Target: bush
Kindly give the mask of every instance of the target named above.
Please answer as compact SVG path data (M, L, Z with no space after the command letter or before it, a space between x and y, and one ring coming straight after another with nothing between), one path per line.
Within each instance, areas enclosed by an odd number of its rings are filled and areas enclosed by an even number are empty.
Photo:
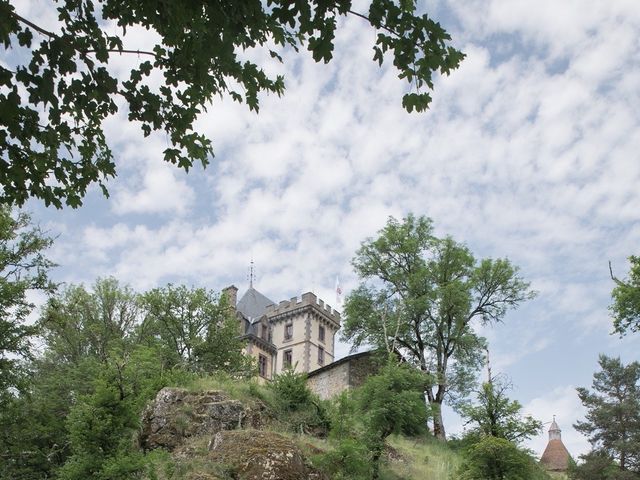
M306 375L294 372L291 368L276 376L268 386L273 395L271 402L277 416L286 428L295 432L304 433L312 433L319 436L325 436L329 427L329 422L325 406L321 400L308 389L306 382Z
M367 480L371 478L371 471L370 454L368 446L364 443L354 438L342 438L333 442L333 449L323 454L315 456L313 460L316 465L333 480Z
M468 448L464 453L464 460L458 472L460 480L538 480L549 479L549 477L528 453L520 449L511 442L505 439L487 436Z

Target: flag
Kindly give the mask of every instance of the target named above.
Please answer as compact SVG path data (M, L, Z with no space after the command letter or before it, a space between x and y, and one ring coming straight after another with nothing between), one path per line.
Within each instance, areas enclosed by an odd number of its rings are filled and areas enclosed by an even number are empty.
M341 309L343 300L342 295L342 289L340 283L339 277L337 275L336 278L336 283L335 287L336 299L336 307Z

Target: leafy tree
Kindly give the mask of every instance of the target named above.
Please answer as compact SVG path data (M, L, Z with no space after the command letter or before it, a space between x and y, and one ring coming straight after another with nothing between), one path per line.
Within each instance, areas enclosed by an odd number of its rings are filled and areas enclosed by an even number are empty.
M486 436L469 448L464 455L464 460L459 469L457 478L461 480L546 480L550 478L530 455L506 439L492 436Z
M588 411L586 420L577 422L573 427L588 437L592 445L594 452L603 454L615 460L622 471L640 472L640 362L632 362L626 366L622 364L619 358L611 358L600 354L599 363L601 370L595 373L592 385L592 392L584 388L577 388L579 398Z
M195 346L194 351L197 366L200 371L210 372L223 371L237 377L253 377L256 373L256 363L254 358L244 353L245 341L238 335L239 325L234 309L230 307L227 296L222 294L217 304L216 317L208 323L206 333L203 341Z
M151 290L142 296L142 301L145 312L145 319L143 327L146 336L159 337L171 366L183 362L188 368L196 369L198 361L202 368L209 370L218 369L226 366L225 370L231 370L237 366L229 363L235 361L243 362L241 355L242 344L238 337L238 322L231 314L224 298L220 299L214 292L201 288L188 288L184 286L174 286L170 284L165 287Z
M379 469L380 461L384 448L386 438L393 433L401 433L409 435L415 435L423 430L427 420L427 410L423 398L424 373L406 364L399 364L394 358L390 358L377 375L370 376L355 394L358 410L363 413L364 433L364 442L367 446L371 456L372 479L379 479Z
M620 280L611 273L612 279L615 281L616 285L612 292L613 303L610 307L614 320L614 331L622 336L626 335L629 332L636 332L640 331L640 257L636 256L629 257L631 265L628 279L624 280Z
M483 358L484 340L475 333L472 327L474 321L486 324L501 321L509 310L535 295L529 288L529 284L518 275L518 269L506 259L484 259L477 262L468 248L449 237L441 238L434 237L431 219L410 215L401 222L391 217L376 239L369 239L363 243L352 262L357 273L365 282L346 299L343 338L352 342L355 348L364 344L393 350L407 362L426 373L424 387L427 399L434 411L433 428L435 436L444 440L445 432L441 414L441 406L446 396L465 396L473 384L475 373Z
M34 304L28 296L30 292L39 291L49 294L53 292L55 286L48 278L48 270L55 265L45 257L44 251L52 245L52 240L38 227L31 224L30 217L24 213L13 214L9 208L3 206L0 210L0 411L11 390L19 386L20 360L30 356L31 339L37 330L35 326L24 324L27 318L34 308Z
M128 345L136 344L136 327L141 321L141 309L137 296L130 287L120 285L116 278L97 279L91 291L87 291L84 286L71 285L50 300L41 317L40 326L48 349L58 362L66 362L76 365L88 359L106 363L112 350L123 349Z
M473 427L466 433L475 438L490 436L507 440L517 445L523 441L540 433L543 424L530 416L523 417L521 412L522 406L518 401L509 399L506 394L509 387L508 383L492 377L488 382L484 383L478 392L475 404L465 403L459 407L460 414L466 420L466 424Z
M50 30L19 14L10 0L0 0L0 41L6 50L18 50L0 68L0 153L4 161L0 173L0 202L23 204L30 196L42 199L47 205L79 207L89 185L96 182L107 196L106 180L117 173L103 127L104 121L122 109L127 111L129 120L138 122L145 137L156 131L164 131L171 144L164 150L164 159L188 171L196 161L206 165L213 149L210 140L195 131L194 122L217 95L227 95L257 111L260 92L283 94L285 82L281 76L269 77L258 63L247 60L243 52L259 50L282 62L278 48L307 46L316 62L331 60L338 17L351 14L366 21L377 31L373 59L380 64L390 54L401 78L418 90L404 95L403 106L409 111L428 108L433 73L447 74L458 66L464 55L448 44L450 37L442 27L426 15L417 14L415 0L372 0L367 13L352 11L352 0L325 0L310 2L283 0L228 2L217 0L195 0L187 2L158 2L154 0L60 0L57 4L57 26ZM126 31L139 27L155 33L155 45L147 49L131 44ZM132 55L137 64L120 79L115 63L124 55Z

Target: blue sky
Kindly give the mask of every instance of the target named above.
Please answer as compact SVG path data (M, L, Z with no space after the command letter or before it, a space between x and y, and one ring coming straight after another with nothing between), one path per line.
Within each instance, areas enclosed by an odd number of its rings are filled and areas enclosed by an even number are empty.
M619 339L611 335L609 259L619 276L628 270L627 256L640 253L640 97L640 11L635 1L545 0L430 1L420 6L443 22L467 57L458 71L437 80L431 111L408 115L400 106L405 86L389 66L380 69L371 60L375 32L357 17L341 20L332 63L316 65L307 53L284 52L284 64L273 63L264 52L247 52L247 56L263 64L268 72L285 74L287 89L284 97L264 96L259 116L226 99L219 99L199 121L199 128L212 138L216 155L208 169L194 168L188 175L161 161L168 140L161 134L146 138L121 115L109 121L106 132L117 157L119 177L109 183L110 200L91 190L82 209L55 211L33 202L28 205L36 220L58 237L50 255L60 266L54 274L57 281L91 284L97 277L112 275L140 290L176 281L219 290L232 283L245 290L248 265L252 257L257 271L256 287L276 302L311 290L332 304L337 274L346 293L358 284L349 263L361 241L377 232L391 215L399 218L411 212L433 218L438 234L449 234L468 245L478 258L507 256L539 293L537 298L507 316L504 323L481 331L490 341L494 369L512 378L514 395L528 411L546 422L556 414L567 446L574 455L585 452L589 445L570 425L584 415L574 387L589 385L599 354L620 355L625 362L638 359L640 336ZM56 29L48 1L16 1L19 13L41 25ZM154 38L146 32L133 30L127 35L126 48L147 48ZM450 413L447 417L449 433L460 430L460 420ZM128 55L115 66L122 72L139 59ZM546 433L529 444L540 454L546 443ZM347 354L349 345L340 345L339 353Z

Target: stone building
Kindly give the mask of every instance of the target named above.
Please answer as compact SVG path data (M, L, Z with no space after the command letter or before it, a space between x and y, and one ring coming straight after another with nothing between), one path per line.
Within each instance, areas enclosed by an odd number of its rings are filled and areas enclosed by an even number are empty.
M231 305L235 307L236 313L240 323L240 333L247 342L246 353L257 359L260 377L267 380L291 366L295 371L309 373L334 362L335 335L340 327L340 314L311 292L305 293L301 296L282 301L277 304L258 291L250 284L249 289L237 301L237 287L231 286L223 290Z
M547 471L554 472L566 472L569 465L570 454L563 443L561 437L561 431L556 422L554 417L549 430L549 440L544 452L540 460L540 462Z
M345 390L357 387L363 384L366 378L370 375L378 371L378 360L373 352L368 351L350 355L313 371L308 374L307 384L310 390L317 394L322 399L328 399L333 397Z

